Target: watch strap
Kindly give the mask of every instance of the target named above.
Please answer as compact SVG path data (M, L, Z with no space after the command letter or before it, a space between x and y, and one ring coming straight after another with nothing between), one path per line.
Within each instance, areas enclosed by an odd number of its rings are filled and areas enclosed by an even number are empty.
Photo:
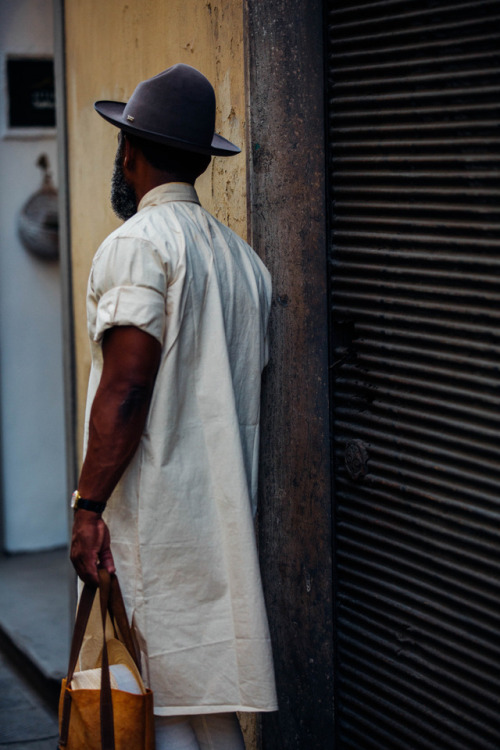
M89 500L81 497L78 491L75 491L72 496L71 506L74 510L81 509L91 511L98 513L102 513L106 507L106 503Z
M88 500L83 498L78 498L75 504L75 509L82 509L98 513L102 513L106 507L106 503Z

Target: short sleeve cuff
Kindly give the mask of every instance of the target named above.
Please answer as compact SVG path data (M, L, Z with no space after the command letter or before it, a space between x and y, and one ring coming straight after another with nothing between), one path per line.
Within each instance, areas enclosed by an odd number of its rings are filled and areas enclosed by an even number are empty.
M94 336L94 341L99 342L106 330L115 326L133 326L147 332L162 344L165 328L166 315L164 297L158 292L150 288L135 286L118 286L107 291L100 299L98 303L96 325Z

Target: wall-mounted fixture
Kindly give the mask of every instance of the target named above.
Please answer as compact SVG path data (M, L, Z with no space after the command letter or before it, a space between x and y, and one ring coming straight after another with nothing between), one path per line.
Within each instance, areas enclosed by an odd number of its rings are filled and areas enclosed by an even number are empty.
M38 257L47 260L54 260L58 258L59 246L58 193L52 182L47 154L42 154L37 161L37 166L43 170L43 178L41 188L32 195L23 206L20 212L18 222L18 230L20 238L25 248Z

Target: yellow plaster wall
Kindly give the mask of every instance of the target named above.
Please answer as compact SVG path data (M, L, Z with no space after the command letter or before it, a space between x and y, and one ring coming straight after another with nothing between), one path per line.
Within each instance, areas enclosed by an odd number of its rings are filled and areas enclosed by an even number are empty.
M86 284L92 258L100 243L119 223L109 205L110 180L116 146L117 129L107 123L94 111L93 102L100 99L127 101L138 83L177 62L183 62L199 69L214 85L218 104L216 130L241 147L242 153L235 157L213 159L208 171L198 181L196 186L204 206L246 239L247 229L245 136L246 125L243 40L243 0L127 0L65 0L67 118L73 297L74 303L77 389L77 420L79 455L81 450L86 387L90 365L90 357L85 318Z

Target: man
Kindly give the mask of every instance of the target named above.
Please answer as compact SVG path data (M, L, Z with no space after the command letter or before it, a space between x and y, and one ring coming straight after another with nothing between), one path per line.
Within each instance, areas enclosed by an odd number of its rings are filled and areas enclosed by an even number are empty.
M112 187L112 208L126 222L106 239L96 254L89 279L87 308L92 360L87 409L86 454L78 486L70 559L82 581L97 583L97 564L118 573L127 608L141 647L145 679L154 692L158 748L244 748L235 711L275 711L276 706L272 659L253 531L253 514L256 500L261 372L267 361L266 331L271 291L268 271L250 247L200 206L193 182L207 167L212 155L231 156L240 150L215 132L215 94L208 80L192 67L179 64L138 85L128 104L97 101L96 111L120 130Z

